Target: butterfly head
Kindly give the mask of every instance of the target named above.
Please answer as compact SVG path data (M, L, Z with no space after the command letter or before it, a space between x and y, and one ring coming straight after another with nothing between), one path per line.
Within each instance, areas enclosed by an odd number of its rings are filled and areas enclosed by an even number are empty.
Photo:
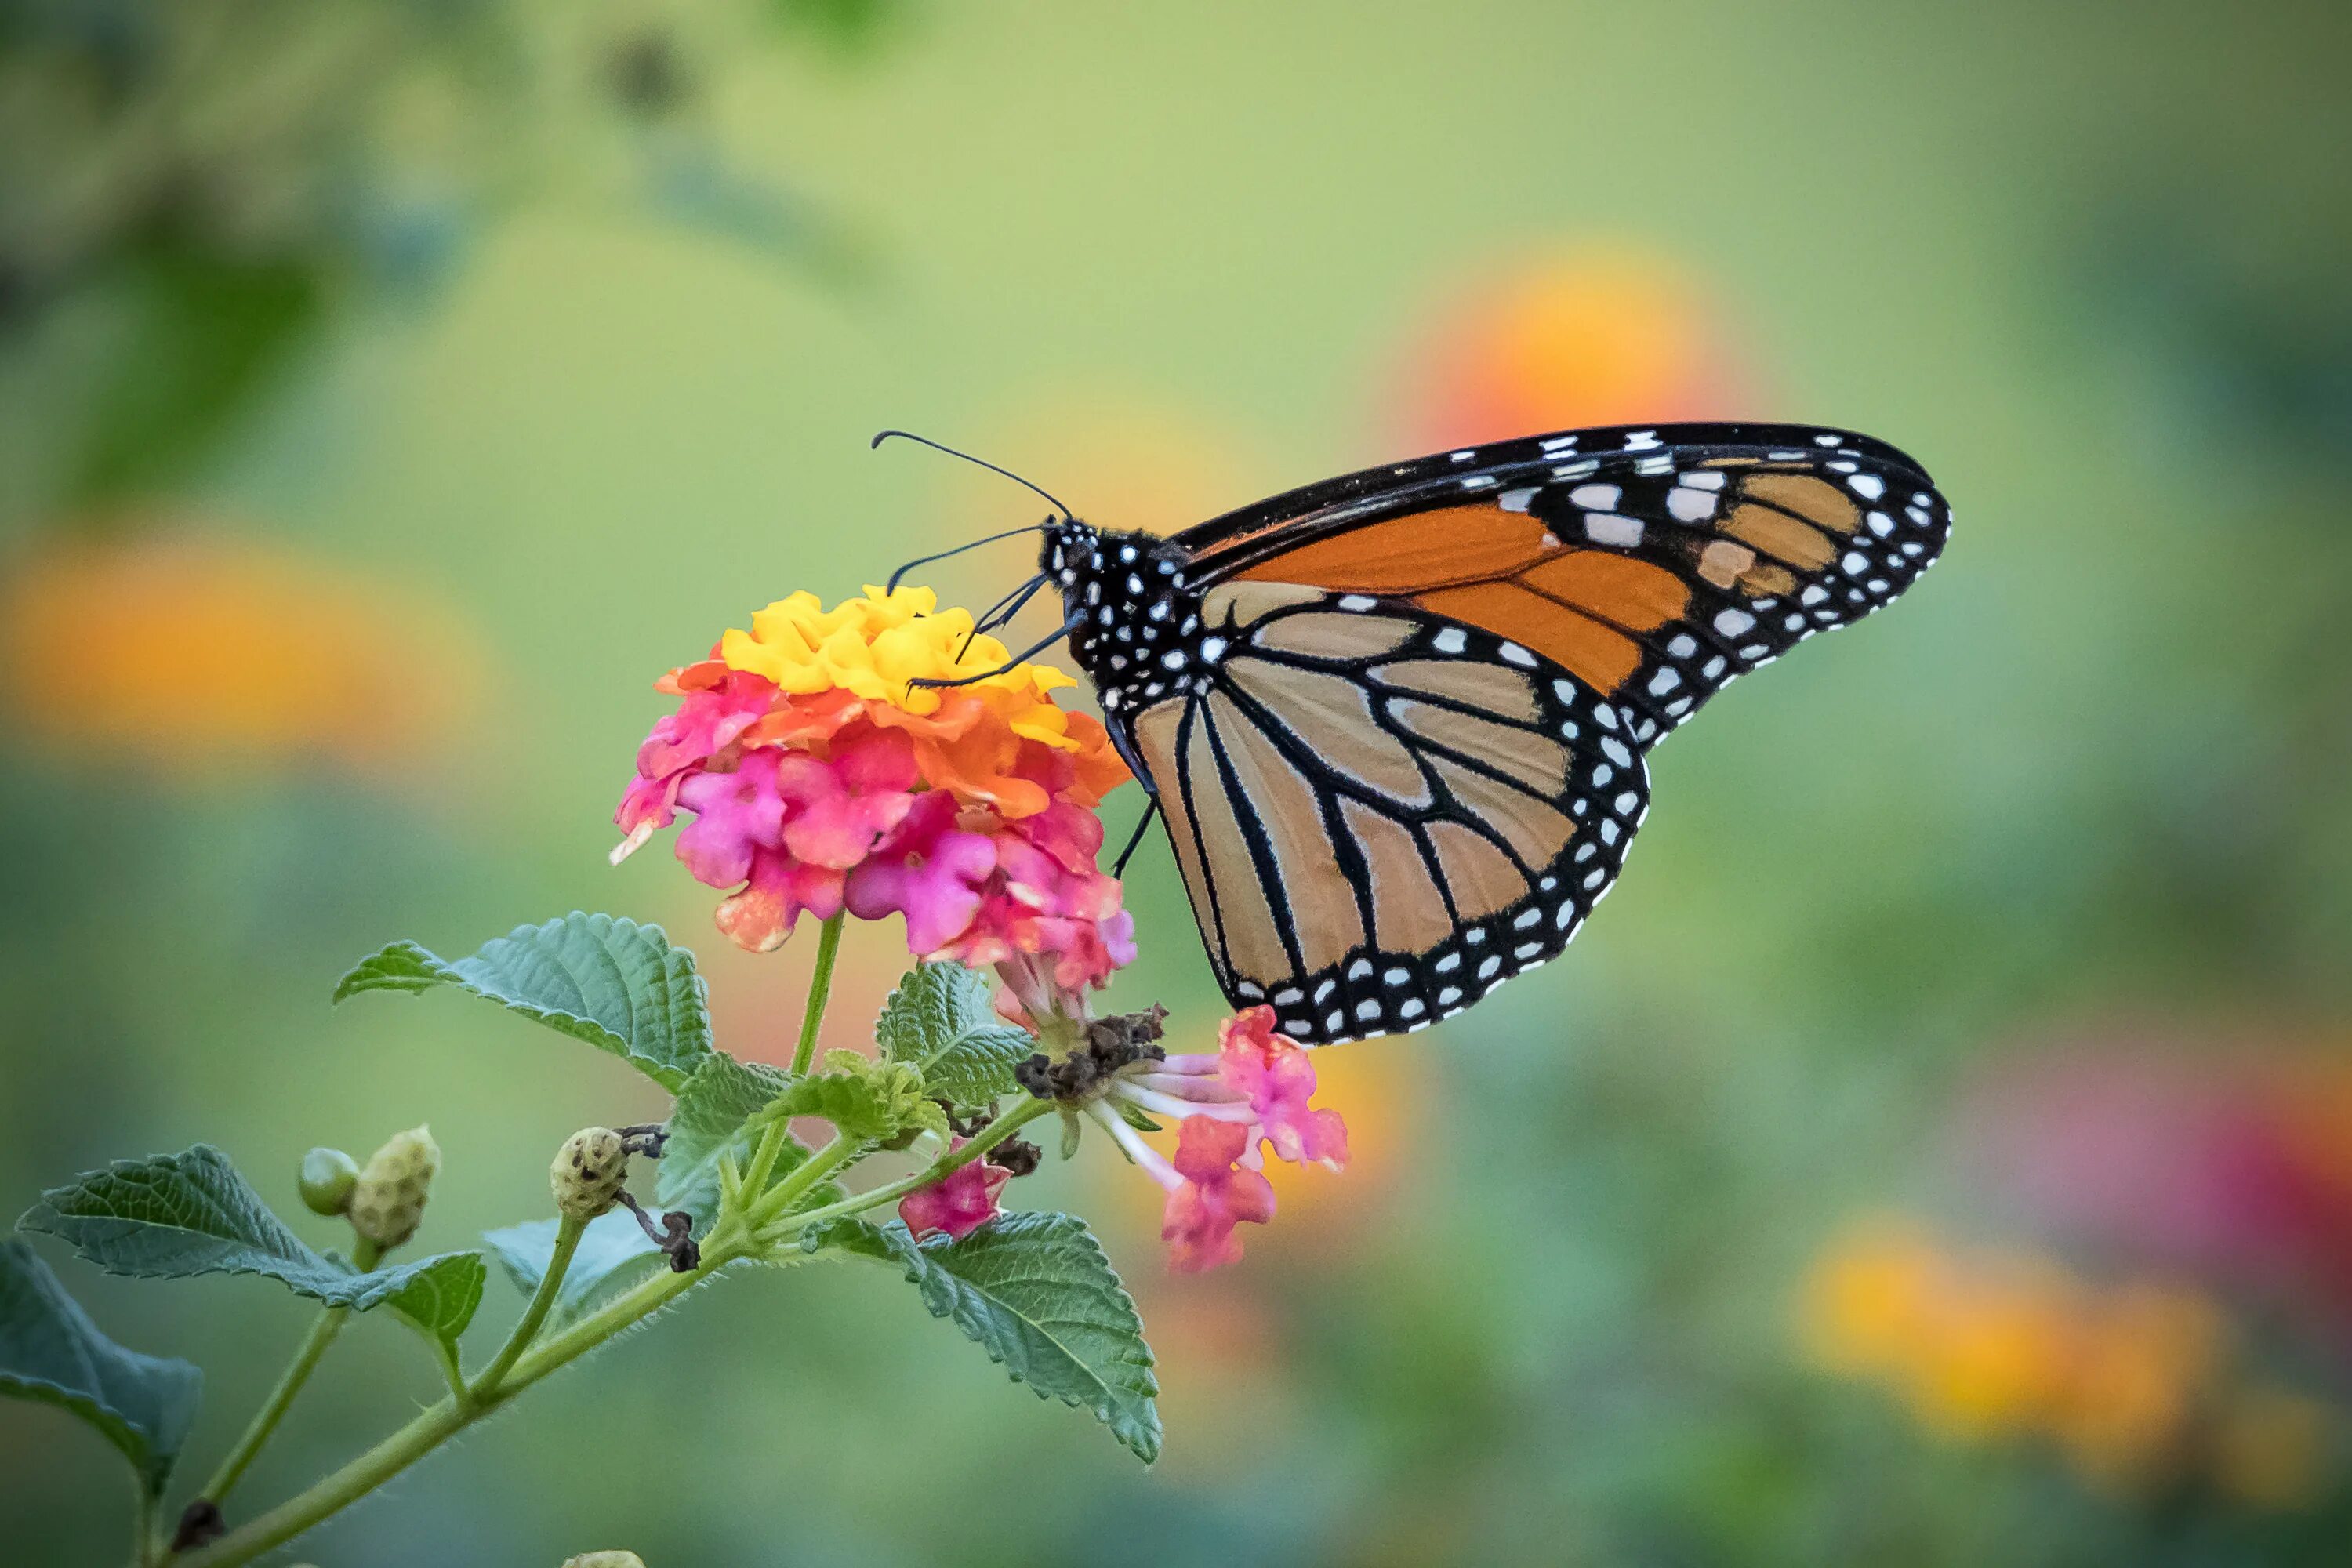
M1181 579L1188 552L1171 541L1139 531L1103 531L1072 518L1047 526L1040 557L1040 570L1063 598L1073 657L1093 679L1109 712L1161 695L1169 679L1168 656L1200 630L1197 598Z

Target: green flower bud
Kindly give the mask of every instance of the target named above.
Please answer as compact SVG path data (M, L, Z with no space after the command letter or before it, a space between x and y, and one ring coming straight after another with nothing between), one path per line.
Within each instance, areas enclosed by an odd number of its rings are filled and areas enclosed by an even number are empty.
M550 1168L551 1187L559 1210L568 1218L589 1221L613 1208L627 1176L628 1154L621 1134L606 1127L590 1127L576 1132L563 1143Z
M635 1552L627 1551L600 1551L577 1555L566 1561L562 1568L646 1568L643 1561Z
M360 1174L350 1199L349 1216L355 1231L386 1252L407 1241L419 1226L441 1154L425 1126L395 1135L375 1152Z
M313 1213L328 1217L346 1213L361 1171L352 1157L341 1150L316 1146L308 1152L300 1163L298 1185L301 1200Z

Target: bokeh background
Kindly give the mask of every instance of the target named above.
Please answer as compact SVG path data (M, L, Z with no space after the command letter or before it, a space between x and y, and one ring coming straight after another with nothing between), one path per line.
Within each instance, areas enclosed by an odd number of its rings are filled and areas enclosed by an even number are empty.
M709 927L711 896L659 852L609 868L610 816L666 669L795 587L838 597L911 555L1037 516L1023 491L869 433L904 424L1024 469L1098 521L1172 529L1290 484L1431 447L1582 422L1748 415L1859 426L1919 456L1957 506L1949 557L1895 610L1743 684L1654 761L1655 812L1619 891L1568 957L1439 1031L1321 1058L1359 1163L1297 1184L1242 1268L1199 1279L1162 1272L1150 1189L1097 1147L1016 1191L1098 1219L1163 1356L1167 1457L1147 1473L1075 1413L1037 1403L878 1270L729 1279L310 1538L292 1555L327 1565L538 1562L625 1544L655 1563L2341 1563L2352 1531L2352 547L2340 478L2352 453L2351 14L2339 5L1296 5L688 0L5 0L0 21L0 1207L109 1158L215 1141L288 1210L299 1152L430 1121L447 1155L426 1243L543 1213L547 1152L578 1124L659 1113L623 1067L455 997L325 1005L343 966L402 935L449 952L578 906L658 920L701 953L731 1050L783 1053L809 953L740 954ZM137 1286L59 1262L110 1332L209 1368L194 1468L221 1451L304 1326L307 1305L249 1279ZM119 1561L125 1498L114 1455L50 1410L0 1408L0 1511L15 1562ZM241 1500L255 1507L355 1452L437 1389L430 1364L395 1327L347 1335ZM1114 999L1171 1005L1180 1037L1206 1042L1220 1010L1164 848L1130 877L1145 951ZM898 965L895 931L852 931L829 1044L856 1044ZM946 597L983 604L1026 568L1013 543L939 568Z

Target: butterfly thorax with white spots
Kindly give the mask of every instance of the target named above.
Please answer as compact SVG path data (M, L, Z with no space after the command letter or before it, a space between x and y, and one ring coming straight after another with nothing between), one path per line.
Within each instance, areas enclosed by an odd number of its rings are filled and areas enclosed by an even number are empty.
M1115 736L1125 731L1129 715L1153 703L1194 689L1205 678L1200 594L1185 585L1181 576L1190 553L1171 541L1144 532L1100 531L1075 520L1047 529L1039 564L1064 600L1072 656L1092 680Z

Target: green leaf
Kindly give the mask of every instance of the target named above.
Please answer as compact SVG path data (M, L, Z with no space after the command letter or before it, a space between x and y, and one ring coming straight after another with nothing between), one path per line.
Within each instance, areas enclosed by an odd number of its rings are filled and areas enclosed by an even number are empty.
M1013 1069L1038 1050L1034 1037L995 1015L989 984L975 972L951 962L927 962L908 972L890 996L875 1026L884 1058L908 1063L922 1070L926 1093L962 1110L975 1110L1018 1089Z
M950 1133L944 1111L926 1092L920 1069L910 1064L870 1058L852 1050L835 1050L825 1056L826 1071L789 1080L782 1092L761 1110L761 1121L807 1115L826 1120L845 1137L880 1142L910 1129L933 1131L944 1140Z
M479 1252L468 1251L436 1256L390 1272L409 1274L408 1280L382 1301L420 1332L453 1350L479 1306L486 1288L487 1267Z
M362 1273L309 1247L273 1214L217 1149L201 1143L181 1154L121 1162L49 1191L17 1222L22 1229L56 1235L108 1273L137 1278L186 1278L215 1273L266 1275L320 1302L363 1311L390 1303L437 1338L461 1331L481 1293L481 1262L474 1253L441 1255Z
M606 915L574 913L543 925L520 927L465 959L446 961L412 942L394 942L354 967L336 986L335 1003L372 989L417 993L451 984L619 1057L676 1093L712 1048L705 988L690 952L671 946L661 928Z
M182 1360L155 1358L128 1350L103 1335L26 1242L13 1238L0 1245L0 1394L56 1405L72 1412L100 1432L135 1467L149 1495L160 1495L195 1415L203 1376L198 1368Z
M588 1222L550 1315L550 1329L589 1315L643 1279L667 1267L667 1260L627 1211L616 1209ZM551 1258L559 1222L550 1218L484 1233L484 1237L517 1286L527 1296L536 1290Z
M752 1120L780 1099L793 1083L788 1074L761 1064L739 1062L723 1052L713 1051L680 1089L667 1126L668 1139L658 1164L656 1194L659 1206L694 1215L698 1236L707 1229L718 1212L720 1191L719 1169L723 1156L733 1150L739 1168L746 1163L767 1118L756 1125ZM804 1162L809 1151L796 1140L787 1141L775 1164L779 1177Z
M1122 1444L1148 1464L1156 1458L1162 1442L1153 1363L1134 1303L1084 1222L1067 1214L1007 1213L958 1241L940 1236L918 1243L902 1223L829 1226L824 1245L865 1257L887 1256L902 1268L934 1316L949 1319L1036 1394L1092 1411Z

